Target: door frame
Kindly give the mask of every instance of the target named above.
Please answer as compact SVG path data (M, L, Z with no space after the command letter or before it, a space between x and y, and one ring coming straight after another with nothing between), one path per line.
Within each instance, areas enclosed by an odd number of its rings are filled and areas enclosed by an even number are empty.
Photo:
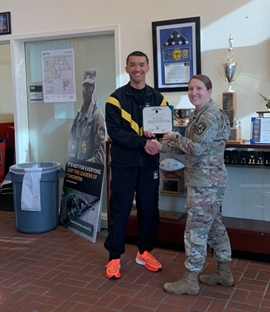
M59 31L47 33L42 33L22 35L15 35L9 40L11 51L12 86L13 97L14 115L16 163L30 162L29 154L30 156L30 146L28 121L28 104L27 100L25 56L25 43L32 42L54 40L79 38L80 37L88 37L99 36L114 35L115 51L115 58L116 88L120 87L121 83L120 59L120 29L119 25L109 25L111 26L95 27L72 30ZM0 43L7 43L8 41L0 39Z

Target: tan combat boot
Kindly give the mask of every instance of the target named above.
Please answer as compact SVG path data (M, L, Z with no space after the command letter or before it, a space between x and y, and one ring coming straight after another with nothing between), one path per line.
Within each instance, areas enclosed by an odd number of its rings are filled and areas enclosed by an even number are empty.
M200 291L200 289L198 283L198 272L191 272L187 270L183 277L179 280L173 283L165 283L164 285L164 289L167 293L181 295L185 294L190 295L198 295Z
M218 270L215 272L209 275L203 275L199 276L199 280L202 284L211 285L221 285L226 287L230 287L234 285L234 281L232 273L230 267L230 263L228 262L218 262Z

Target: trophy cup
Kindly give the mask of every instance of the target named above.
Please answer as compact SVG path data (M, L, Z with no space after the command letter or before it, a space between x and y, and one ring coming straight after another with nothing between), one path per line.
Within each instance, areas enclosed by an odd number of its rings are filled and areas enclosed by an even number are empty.
M220 74L225 81L229 83L227 90L224 92L222 97L223 109L229 118L231 130L230 136L228 141L238 143L241 139L241 129L239 119L236 118L236 92L232 90L231 83L236 80L236 79L240 73L241 69L241 64L232 61L234 55L232 45L233 39L230 34L229 41L229 46L227 56L228 61L225 63L219 64L219 70Z

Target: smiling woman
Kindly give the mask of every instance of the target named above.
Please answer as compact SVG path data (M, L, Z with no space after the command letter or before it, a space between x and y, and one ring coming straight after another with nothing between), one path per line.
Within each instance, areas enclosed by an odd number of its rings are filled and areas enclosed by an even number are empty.
M184 294L195 295L199 294L200 290L198 282L198 275L203 269L207 253L207 242L214 251L214 259L218 261L218 273L214 273L210 275L200 275L200 282L207 285L213 285L220 284L224 286L233 286L234 282L230 268L231 254L231 250L230 241L225 227L222 221L222 202L227 182L227 171L224 162L224 150L230 134L230 124L227 115L211 101L212 84L209 78L204 75L195 75L190 79L188 89L188 95L191 103L195 106L195 110L189 115L189 122L184 136L177 132L165 132L164 138L172 141L172 143L163 142L163 151L174 152L179 150L185 153L185 173L187 189L187 197L185 205L187 209L187 218L184 239L186 255L186 273L181 279L173 283L166 283L164 286L165 291L172 294Z
M188 96L191 103L196 107L196 111L200 111L203 106L208 102L210 101L212 90L212 84L210 80L207 76L203 75L194 75L190 80L188 88Z

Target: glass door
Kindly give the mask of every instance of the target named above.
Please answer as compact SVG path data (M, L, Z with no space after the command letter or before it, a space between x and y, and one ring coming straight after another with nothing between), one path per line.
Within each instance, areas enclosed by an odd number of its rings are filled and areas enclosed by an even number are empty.
M28 101L29 137L29 158L31 162L49 161L61 163L62 167L65 168L69 136L71 131L74 117L77 115L77 111L81 109L83 103L82 92L82 83L84 79L84 72L88 69L95 68L97 72L96 77L96 88L93 95L93 99L105 116L105 104L108 97L116 87L114 35L84 37L61 40L55 40L25 43L27 89ZM44 100L36 101L30 91L34 86L34 90L42 90L44 99L43 79L42 70L42 51L61 50L64 49L73 49L74 53L74 63L75 81L76 101L72 102L60 102L44 103ZM62 190L62 185L60 185L60 190ZM106 211L106 207L102 209Z

